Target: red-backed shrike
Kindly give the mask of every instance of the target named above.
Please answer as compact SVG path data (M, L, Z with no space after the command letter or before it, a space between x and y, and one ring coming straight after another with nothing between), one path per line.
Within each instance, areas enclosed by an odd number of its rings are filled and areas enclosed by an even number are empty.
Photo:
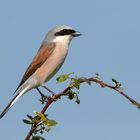
M31 63L27 69L17 89L16 90L16 94L15 96L11 101L0 115L0 118L2 118L5 114L13 105L20 97L28 91L34 88L36 88L42 85L54 76L55 74L60 68L64 62L65 59L68 53L68 50L70 42L74 36L75 37L80 36L81 34L70 27L65 25L59 25L48 32L48 33L43 41L43 42L36 55Z

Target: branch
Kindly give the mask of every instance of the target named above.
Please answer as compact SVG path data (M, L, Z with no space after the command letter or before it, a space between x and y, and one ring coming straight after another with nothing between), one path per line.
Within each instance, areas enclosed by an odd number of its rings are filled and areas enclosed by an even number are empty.
M92 77L90 78L78 78L79 84L84 83L86 83L90 84L92 82L99 84L102 88L106 87L107 88L115 90L118 93L130 101L132 104L137 106L137 108L140 108L140 103L138 103L138 102L127 95L126 95L120 87L121 87L121 83L117 82L115 81L117 80L112 79L112 80L115 84L115 86L111 85L108 84L102 81L97 77ZM68 96L70 92L71 89L75 88L75 83L71 83L70 85L61 92L53 95L52 97L48 98L46 103L44 107L41 111L42 114L45 114L46 111L51 104L57 100L60 99L61 96ZM39 123L39 121L36 125L32 126L31 127L31 128L25 139L26 140L30 140L30 139L37 128L37 127Z

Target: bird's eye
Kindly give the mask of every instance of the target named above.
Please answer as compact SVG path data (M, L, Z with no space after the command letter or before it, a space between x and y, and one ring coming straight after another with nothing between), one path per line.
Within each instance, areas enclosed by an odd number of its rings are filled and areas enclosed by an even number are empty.
M64 29L60 31L55 33L55 36L59 36L70 35L76 32L75 30L69 29Z

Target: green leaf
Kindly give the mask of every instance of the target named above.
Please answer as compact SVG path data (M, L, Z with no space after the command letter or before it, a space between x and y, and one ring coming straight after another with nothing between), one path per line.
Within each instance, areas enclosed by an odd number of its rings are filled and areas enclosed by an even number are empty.
M76 101L74 101L78 104L80 104L80 100L78 96L78 92L76 95Z
M116 79L112 78L112 81L116 84L121 83L116 80Z
M35 135L42 130L42 128L38 128L33 132Z
M78 78L71 78L71 85L69 86L74 87L79 90L80 88L80 79Z
M68 95L68 98L71 100L75 98L75 92L71 91L70 91Z
M121 82L117 81L116 79L112 78L112 81L116 84L116 88L121 88L122 85Z
M47 126L54 126L58 124L55 120L49 120L48 118L47 122Z
M69 77L70 79L70 75L74 73L72 72L68 74L61 75L56 79L58 84L59 83L66 81Z
M32 122L28 120L24 120L22 121L26 124L32 124Z
M98 72L94 74L97 75L95 76L99 77L99 73Z
M45 140L43 137L39 136L33 136L31 140Z
M40 133L41 134L45 133L41 130Z
M46 121L46 116L40 112L35 112L36 115L40 117L42 122Z
M77 98L75 102L78 104L80 104L80 100L78 99Z
M50 132L51 128L46 128L45 130L46 132Z
M27 114L27 116L31 121L33 118L33 117Z
M95 78L99 80L101 80L100 77L99 73L95 73L96 77Z

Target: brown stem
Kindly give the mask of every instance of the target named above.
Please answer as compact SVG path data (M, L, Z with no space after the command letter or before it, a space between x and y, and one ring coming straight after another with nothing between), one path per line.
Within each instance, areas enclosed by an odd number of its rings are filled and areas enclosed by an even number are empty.
M95 77L91 77L93 78L80 78L80 83L83 83L88 81L97 83L102 87L106 87L112 89L116 91L131 102L132 104L138 106L136 107L140 108L140 104L135 100L130 97L123 92L119 87L110 85L106 83ZM68 95L68 92L72 87L69 86L61 92L57 94L53 95L53 97L47 100L47 101L44 107L41 111L42 114L44 114L48 108L55 100L60 99L61 96ZM33 127L31 127L31 128L25 139L26 140L30 140L30 138L35 130L36 130L37 126L37 125Z

